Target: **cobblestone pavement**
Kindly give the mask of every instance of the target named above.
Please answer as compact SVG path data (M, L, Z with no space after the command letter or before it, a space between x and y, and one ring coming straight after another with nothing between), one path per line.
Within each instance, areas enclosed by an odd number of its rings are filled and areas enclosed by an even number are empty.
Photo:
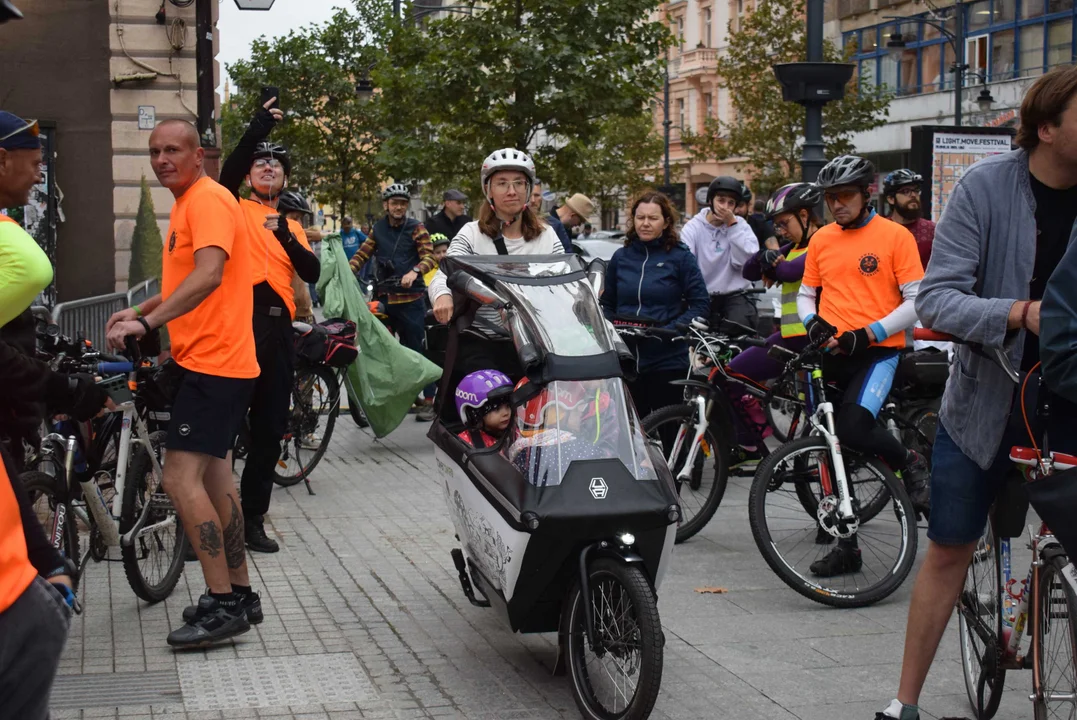
M276 490L267 527L283 546L280 554L252 556L252 583L262 594L266 621L232 643L206 651L175 653L165 643L165 635L178 623L182 607L194 601L204 588L197 564L187 563L185 576L170 599L154 606L135 600L119 563L101 563L87 568L82 598L86 612L74 622L53 697L55 718L375 718L442 718L507 719L579 717L566 678L551 676L555 637L513 635L491 610L472 607L463 596L448 551L455 545L423 425L409 417L388 439L376 441L343 414L312 483L318 495L309 496L303 486ZM743 720L867 720L896 693L911 580L883 604L856 611L840 611L814 604L785 587L768 569L754 545L747 522L747 478L734 478L715 518L699 536L674 550L673 564L661 590L659 607L667 638L663 682L653 718L735 718ZM968 715L954 623L931 673L922 703L924 719ZM999 718L1031 718L1029 673L1011 673ZM702 585L726 587L728 594L697 594Z

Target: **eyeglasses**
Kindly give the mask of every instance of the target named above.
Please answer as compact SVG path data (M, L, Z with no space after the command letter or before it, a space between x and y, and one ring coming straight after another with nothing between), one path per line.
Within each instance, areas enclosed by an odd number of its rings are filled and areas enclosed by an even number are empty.
M507 192L510 187L518 193L524 193L527 187L527 182L523 180L507 181L502 180L502 181L493 182L491 186L501 192Z
M839 202L842 204L848 204L855 198L861 194L861 191L854 189L846 189L848 190L827 191L824 196L827 203Z
M258 158L253 162L252 167L256 169L262 169L266 167L270 167L275 169L283 167L282 163L275 158Z
M911 186L900 189L895 194L906 197L919 197L921 194L921 189Z
M28 124L4 136L0 137L0 142L8 139L25 132L32 137L38 137L40 134L40 129L37 120L28 121Z
M793 220L793 218L791 217L784 220L774 220L773 223L774 227L779 230L786 231L788 230L788 227Z

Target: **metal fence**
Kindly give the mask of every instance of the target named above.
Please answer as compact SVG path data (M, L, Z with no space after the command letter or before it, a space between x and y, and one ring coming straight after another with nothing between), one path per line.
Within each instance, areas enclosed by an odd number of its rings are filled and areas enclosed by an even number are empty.
M80 334L91 341L98 348L105 348L105 326L112 313L140 303L159 292L159 283L156 278L152 278L125 292L121 292L81 299L57 304L51 311L52 319L60 328L63 334L73 338Z

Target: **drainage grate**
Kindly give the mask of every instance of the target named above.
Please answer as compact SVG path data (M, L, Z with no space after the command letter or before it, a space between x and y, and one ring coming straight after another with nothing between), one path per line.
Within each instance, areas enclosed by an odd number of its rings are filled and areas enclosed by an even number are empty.
M330 703L367 702L375 696L375 688L352 653L330 653L286 657L180 661L178 672L184 700L184 709L188 711L221 710L281 706L297 706Z
M117 707L127 705L169 705L182 703L180 682L175 669L166 671L65 675L57 676L50 697L50 706L55 709L80 709L104 707Z

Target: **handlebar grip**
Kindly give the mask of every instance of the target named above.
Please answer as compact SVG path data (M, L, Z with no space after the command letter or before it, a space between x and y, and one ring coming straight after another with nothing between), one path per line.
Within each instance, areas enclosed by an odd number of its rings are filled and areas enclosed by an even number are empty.
M767 348L768 346L767 340L763 338L751 337L736 338L735 343L742 343L754 347L763 348Z
M115 361L111 362L102 362L97 364L97 373L101 375L128 374L134 370L134 363L127 361Z
M941 342L962 342L961 340L952 335L936 331L926 328L913 328L913 334L914 340Z
M126 363L131 362L122 356L103 352L97 352L97 357L106 362L121 363Z

